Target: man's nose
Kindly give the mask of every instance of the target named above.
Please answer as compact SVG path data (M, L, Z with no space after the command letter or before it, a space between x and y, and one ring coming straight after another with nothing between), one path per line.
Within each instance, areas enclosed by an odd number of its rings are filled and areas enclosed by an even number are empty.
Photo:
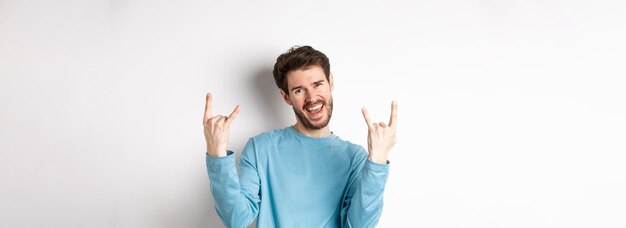
M306 93L306 97L305 102L311 102L315 101L316 94L315 93L311 91L307 91Z

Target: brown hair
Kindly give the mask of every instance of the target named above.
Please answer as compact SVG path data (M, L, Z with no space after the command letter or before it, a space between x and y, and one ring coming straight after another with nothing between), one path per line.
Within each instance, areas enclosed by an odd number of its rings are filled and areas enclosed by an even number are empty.
M327 81L329 80L330 70L330 65L329 60L326 55L310 46L294 46L278 57L273 70L273 75L277 86L287 94L289 94L286 76L290 71L297 70L302 70L308 67L317 65L322 68L325 74Z

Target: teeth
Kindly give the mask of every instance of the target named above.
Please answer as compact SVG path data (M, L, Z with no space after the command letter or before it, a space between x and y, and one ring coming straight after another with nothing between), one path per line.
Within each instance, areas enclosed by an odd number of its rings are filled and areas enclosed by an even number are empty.
M321 108L322 106L322 104L318 104L318 105L311 107L310 107L306 110L311 111L315 111Z

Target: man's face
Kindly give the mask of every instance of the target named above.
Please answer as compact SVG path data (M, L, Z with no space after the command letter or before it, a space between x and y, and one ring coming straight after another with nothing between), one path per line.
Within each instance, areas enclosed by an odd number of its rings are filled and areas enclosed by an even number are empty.
M331 74L328 81L326 78L323 69L318 66L311 66L302 70L289 71L287 74L288 95L281 90L284 100L292 106L299 122L307 129L321 129L327 126L332 115L333 105L331 92L333 87L333 80Z

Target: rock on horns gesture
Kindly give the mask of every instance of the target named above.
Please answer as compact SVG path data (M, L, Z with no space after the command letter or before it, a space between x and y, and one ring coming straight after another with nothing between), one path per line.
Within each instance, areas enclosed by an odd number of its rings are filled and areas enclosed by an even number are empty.
M363 115L368 126L368 159L376 163L386 164L389 151L390 151L397 141L396 137L397 125L397 107L398 105L396 101L393 101L391 107L391 115L388 125L383 122L377 123L372 122L367 110L365 107L362 110Z
M207 93L206 100L205 111L203 120L204 132L207 148L207 154L211 156L217 156L221 157L227 155L227 146L229 137L230 125L234 120L238 114L240 110L240 108L238 104L233 111L228 117L220 115L212 116L212 97L211 93Z

